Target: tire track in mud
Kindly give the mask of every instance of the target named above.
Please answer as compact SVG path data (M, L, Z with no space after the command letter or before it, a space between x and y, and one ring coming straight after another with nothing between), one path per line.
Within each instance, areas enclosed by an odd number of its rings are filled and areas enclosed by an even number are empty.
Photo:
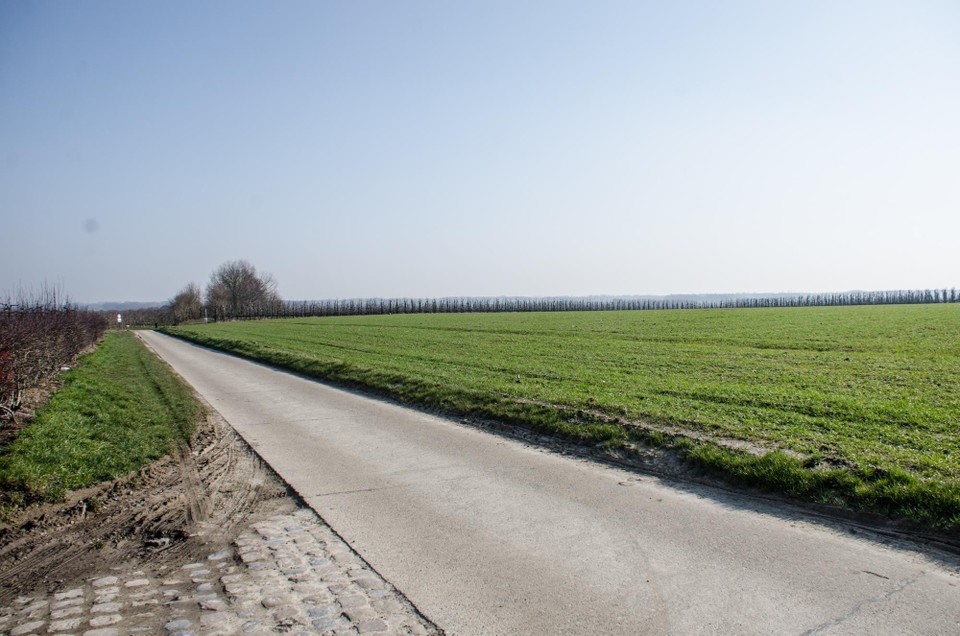
M138 560L147 563L175 566L230 545L241 527L276 514L290 513L298 505L285 486L219 415L210 408L208 417L199 425L190 442L170 455L124 478L71 493L65 503L34 505L23 511L11 523L0 528L0 605L8 602L26 590L50 589L83 579L89 571Z

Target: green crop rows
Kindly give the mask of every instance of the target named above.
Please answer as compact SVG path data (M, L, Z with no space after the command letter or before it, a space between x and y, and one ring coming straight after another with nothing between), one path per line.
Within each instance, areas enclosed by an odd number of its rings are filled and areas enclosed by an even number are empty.
M886 512L942 527L960 527L960 305L897 306L613 312L398 315L238 322L180 327L170 332L336 382L366 387L426 406L519 422L585 442L644 442L672 446L703 468L806 499ZM754 447L752 455L703 441L744 440Z

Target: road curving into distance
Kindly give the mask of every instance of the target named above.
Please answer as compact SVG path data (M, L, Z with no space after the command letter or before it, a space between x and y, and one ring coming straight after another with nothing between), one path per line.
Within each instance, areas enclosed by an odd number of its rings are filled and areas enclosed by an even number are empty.
M960 578L955 561L942 555L924 554L852 534L841 524L828 526L751 498L667 481L549 452L440 418L356 394L152 332L141 332L142 339L181 374L324 520L426 616L451 634L773 634L960 634Z

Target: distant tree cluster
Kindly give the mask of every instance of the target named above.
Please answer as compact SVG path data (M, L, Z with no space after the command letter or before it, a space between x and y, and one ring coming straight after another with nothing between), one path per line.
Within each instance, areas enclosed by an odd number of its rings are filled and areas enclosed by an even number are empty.
M72 304L57 288L45 286L38 292L21 292L0 302L0 420L16 420L16 414L23 404L25 395L29 390L37 388L59 373L62 366L71 362L82 350L96 342L107 328L107 321L103 313L83 310Z
M216 320L231 318L246 318L275 313L277 309L282 303L277 291L277 284L270 274L258 274L254 266L244 260L238 260L225 263L212 273L206 289L206 306Z
M166 306L156 312L156 322L176 324L204 319L214 320L244 319L280 315L282 311L283 302L278 294L276 281L271 275L258 273L255 267L243 259L224 263L213 272L203 293L197 284L190 283L174 296Z

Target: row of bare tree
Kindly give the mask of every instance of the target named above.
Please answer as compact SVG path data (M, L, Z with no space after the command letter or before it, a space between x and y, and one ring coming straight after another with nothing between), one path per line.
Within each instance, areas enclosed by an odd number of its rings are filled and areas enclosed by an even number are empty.
M107 328L108 322L103 313L78 309L57 289L45 286L39 293L20 293L17 298L8 298L0 302L0 420L14 420L24 401L25 394L31 389L39 387L60 372L62 366L71 362L82 350L96 342Z
M418 313L538 312L569 311L597 311L785 307L901 304L952 303L960 302L960 291L952 289L906 290L812 294L789 294L765 296L639 297L479 297L335 299L316 301L285 301L280 308L259 317L289 317Z

